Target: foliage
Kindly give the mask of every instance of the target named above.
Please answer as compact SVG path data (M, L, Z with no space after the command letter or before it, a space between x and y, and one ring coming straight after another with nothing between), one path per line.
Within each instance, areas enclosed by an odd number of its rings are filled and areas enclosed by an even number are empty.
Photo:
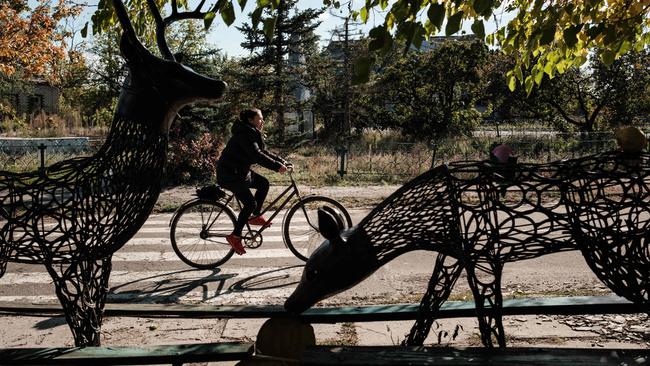
M650 82L650 57L648 50L640 52L630 52L609 65L605 65L599 58L592 58L588 67L579 68L573 67L552 79L545 75L540 86L527 95L520 89L510 93L503 78L504 70L514 65L515 61L507 55L492 54L487 73L488 85L486 99L493 103L495 112L499 114L498 118L528 117L550 121L557 127L564 125L571 129L587 131L638 123L639 117L647 114L650 97L646 91ZM528 75L533 70L526 70L523 74Z
M52 5L46 0L39 0L32 9L29 5L27 0L13 0L0 2L0 73L9 76L19 72L24 78L51 78L56 74L52 72L58 61L63 59L66 55L65 42L72 34L65 32L61 32L57 25L63 19L77 15L82 7L78 5L71 5L63 0L59 0L56 5Z
M382 127L399 127L403 133L417 140L428 140L441 138L449 134L468 134L482 117L474 108L477 99L480 80L480 67L486 58L487 49L481 42L448 41L428 52L411 52L394 62L378 75L379 79L374 87L374 97L371 103L385 112L377 111L376 119Z
M313 93L312 110L322 123L320 138L330 139L347 135L346 126L344 126L344 119L345 103L349 105L350 123L355 129L357 133L366 126L372 119L372 108L368 108L369 104L367 100L369 85L350 85L348 90L345 86L351 82L352 72L346 72L343 59L344 47L343 41L333 41L318 54L311 57L308 61L305 83ZM360 58L367 54L367 43L365 39L348 41L348 51L350 58L350 68Z
M250 56L243 61L243 66L249 71L244 80L246 87L256 96L258 101L264 101L264 96L270 89L274 93L270 106L274 113L279 141L283 142L285 125L284 116L286 111L295 110L297 106L295 99L291 97L289 89L301 83L300 76L305 72L305 65L298 60L290 60L290 53L301 54L308 58L314 53L316 42L318 38L313 32L320 23L316 20L323 11L314 9L300 10L296 9L297 0L280 0L276 8L266 10L267 15L274 18L274 31L269 35L263 29L247 24L237 28L244 34L245 38L242 47L250 51Z
M589 50L594 50L599 58L607 65L631 50L641 51L650 41L650 2L643 0L592 0L583 2L530 0L498 1L486 0L433 2L423 1L398 0L391 3L385 0L368 0L357 14L366 23L375 9L387 10L384 23L369 32L373 40L369 45L372 50L388 50L396 38L419 47L426 38L443 30L443 23L446 19L444 31L447 36L459 32L464 21L474 20L470 28L481 40L485 35L485 21L503 11L514 17L505 24L498 24L495 32L484 37L488 43L499 47L506 53L517 56L515 67L507 73L509 87L513 91L517 81L523 84L527 94L532 91L534 84L539 86L545 74L552 78L559 73L563 73L572 66L580 66L587 62ZM340 6L339 0L324 0L336 7ZM523 70L529 68L532 73L524 75Z

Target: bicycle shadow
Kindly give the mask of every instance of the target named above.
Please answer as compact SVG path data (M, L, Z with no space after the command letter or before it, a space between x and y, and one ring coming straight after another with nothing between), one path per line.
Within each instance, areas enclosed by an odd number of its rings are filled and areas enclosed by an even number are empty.
M114 303L136 302L141 303L173 303L178 302L181 298L199 290L203 299L209 298L211 293L210 285L222 288L225 286L227 280L236 276L236 274L220 274L221 269L217 268L212 270L205 270L191 269L169 272L163 274L151 276L119 284L110 288L108 294L107 303ZM196 274L196 277L187 276L187 274ZM207 271L211 272L206 275L202 274ZM172 276L182 276L182 278L175 278Z
M291 280L291 271L296 268L303 267L303 265L293 265L251 275L228 285L229 280L236 278L239 274L235 272L231 273L221 273L221 269L210 270L207 275L203 275L206 270L191 269L166 273L139 279L117 285L109 288L107 303L124 303L128 302L143 303L177 303L190 294L196 298L199 293L201 298L196 300L203 302L216 299L227 294L255 291L271 290L296 285L300 280ZM196 273L197 277L193 278L187 274ZM183 275L181 278L170 277Z
M111 287L108 294L107 303L177 303L185 296L200 289L202 301L216 299L221 296L236 293L259 291L278 289L296 285L300 280L291 280L291 271L305 265L292 265L250 275L226 286L227 281L237 277L238 273L226 273L222 274L219 268L212 270L206 275L201 274L207 270L190 269L171 272L142 278ZM65 325L66 321L64 317L57 316L40 321L33 328L43 330ZM169 278L176 275L184 275L184 278ZM197 274L196 278L188 277L187 274ZM129 288L137 285L139 288Z

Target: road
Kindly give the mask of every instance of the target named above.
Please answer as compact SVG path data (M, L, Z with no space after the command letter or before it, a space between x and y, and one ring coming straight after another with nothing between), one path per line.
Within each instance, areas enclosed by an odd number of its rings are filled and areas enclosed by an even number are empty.
M253 304L282 304L294 288L301 275L303 262L292 255L282 242L280 230L280 220L263 234L267 238L259 249L251 249L243 256L234 256L220 268L213 270L196 270L186 265L177 258L170 245L168 224L172 214L156 214L151 216L135 237L114 255L108 302L156 303ZM502 288L505 296L606 294L610 291L603 286L591 272L578 252L565 252L527 261L508 264L505 268ZM418 302L427 285L431 272L435 254L421 251L407 253L386 265L356 287L326 300L324 304L367 304L393 302ZM217 323L198 320L175 320L171 323L154 323L151 319L109 318L103 329L103 335L110 344L137 344L145 339L157 342L170 339L175 342L196 340L211 341L253 338L260 324L241 323L222 320ZM32 265L9 263L5 277L0 278L0 302L36 303L57 302L52 281L42 265ZM28 317L0 316L0 346L58 345L70 343L71 337L62 318L54 318L45 321ZM390 342L396 329L382 323L374 329L356 328L360 335L364 329L374 338L380 333L392 337L380 342ZM455 299L470 298L466 280L460 279L452 295ZM354 223L359 222L369 210L354 209L350 211ZM400 336L406 332L412 322L406 322L399 327ZM473 339L469 330L466 340L470 344ZM558 330L554 326L548 332L555 335ZM334 329L332 338L336 338L340 331ZM472 324L466 326L470 331Z
M113 255L113 268L110 280L109 302L141 302L145 303L190 302L202 302L210 304L248 304L281 303L292 291L302 271L303 262L295 257L284 245L282 238L280 220L264 232L265 241L260 248L250 250L243 256L234 255L226 264L215 270L196 270L181 262L171 248L169 237L169 222L172 214L156 214L151 216L135 237ZM537 260L510 264L506 267L504 292L519 291L531 292L535 288L539 293L550 292L582 292L600 285L586 266L578 252L553 255ZM370 302L384 302L390 300L415 301L418 294L424 292L435 253L421 252L411 252L386 265L356 288L331 300L336 303L346 302L353 298L359 303L364 297ZM51 279L43 266L10 263L4 277L0 278L0 301L10 301L34 303L57 301ZM368 210L352 210L353 223L357 223L367 214ZM464 281L459 281L457 293L462 294L468 291Z

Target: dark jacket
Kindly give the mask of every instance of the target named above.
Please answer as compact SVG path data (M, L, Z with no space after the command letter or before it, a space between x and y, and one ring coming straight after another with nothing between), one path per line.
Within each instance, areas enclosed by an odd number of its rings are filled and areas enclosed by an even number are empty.
M261 132L248 123L238 121L231 127L232 135L226 146L222 152L218 161L217 174L217 180L218 184L226 186L234 184L243 183L250 180L250 169L252 164L258 164L266 168L277 172L285 162L282 158L266 150Z

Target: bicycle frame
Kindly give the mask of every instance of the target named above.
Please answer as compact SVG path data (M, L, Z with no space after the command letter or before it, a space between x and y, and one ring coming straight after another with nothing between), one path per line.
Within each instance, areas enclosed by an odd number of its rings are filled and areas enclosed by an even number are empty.
M272 221L279 213L291 200L296 195L300 201L302 198L297 185L291 171L288 171L289 176L291 181L288 187L275 198L272 202L267 204L262 210L260 214L263 214L270 211L273 206L284 198L284 199L278 208L271 215L267 220ZM234 197L235 199L240 210L241 210L241 203L232 193L224 199L224 204L228 206ZM255 239L265 230L270 226L265 226L257 230L255 235L247 238L251 239ZM254 232L247 221L246 226L249 233ZM310 222L308 224L313 226Z

